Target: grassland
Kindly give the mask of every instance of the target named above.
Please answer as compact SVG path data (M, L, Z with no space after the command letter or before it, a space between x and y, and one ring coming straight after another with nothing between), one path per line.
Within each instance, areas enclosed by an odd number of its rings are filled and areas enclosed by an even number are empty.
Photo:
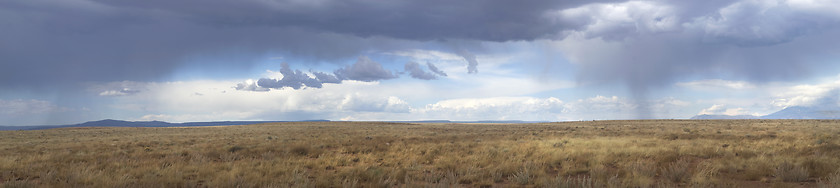
M840 120L641 120L637 121L599 121L527 124L407 124L372 122L316 122L280 123L240 126L175 128L69 128L29 131L0 131L0 184L4 187L840 187Z

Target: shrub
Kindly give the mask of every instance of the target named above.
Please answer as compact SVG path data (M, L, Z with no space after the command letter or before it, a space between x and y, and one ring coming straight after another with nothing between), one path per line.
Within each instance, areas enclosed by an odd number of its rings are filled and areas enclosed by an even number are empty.
M808 171L804 168L787 162L783 162L776 168L775 173L775 177L785 182L801 182L807 180L808 176L809 176Z
M669 180L676 183L682 182L686 180L688 180L691 175L689 171L689 161L685 159L681 159L677 161L672 163L671 163L662 169L662 175Z
M529 169L527 168L522 168L521 170L516 173L513 174L509 179L514 182L520 185L525 185L530 184L533 178Z
M545 187L559 188L588 188L593 187L593 182L591 178L589 177L582 177L574 178L570 177L564 178L562 176L558 176L553 179L549 180L546 184Z
M310 149L308 146L302 145L294 145L296 146L292 146L289 150L290 153L302 156L305 156L309 154L310 153Z
M648 161L640 160L632 163L628 165L628 169L632 176L637 177L652 177L656 176L656 168L655 163Z
M228 151L232 153L234 153L238 151L244 150L245 148L241 146L233 146L229 148Z
M840 171L838 171L827 177L825 181L824 182L821 178L819 182L819 187L831 188L835 188L840 187Z

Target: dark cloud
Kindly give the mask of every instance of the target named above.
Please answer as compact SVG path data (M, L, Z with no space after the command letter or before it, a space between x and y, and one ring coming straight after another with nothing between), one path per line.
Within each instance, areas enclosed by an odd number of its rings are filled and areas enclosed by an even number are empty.
M449 76L446 73L441 70L438 69L435 65L430 62L427 62L427 66L430 71L438 75L446 77L447 76Z
M0 87L25 88L37 87L52 88L57 85L66 85L81 81L109 82L123 80L146 81L164 81L179 68L210 69L204 71L246 72L254 58L266 53L282 53L319 62L357 56L364 52L415 48L424 43L458 39L484 41L530 40L552 36L562 29L562 24L553 23L552 19L544 16L544 12L577 6L593 2L584 0L560 1L541 0L524 2L469 0L455 2L442 0L422 1L399 0L386 2L361 0L336 1L260 0L229 1L225 0L187 0L175 2L164 0L135 1L121 0L85 0L56 2L45 0L5 0L0 3L0 25L4 26L0 35ZM190 62L195 57L221 61Z
M819 67L809 58L830 57L828 53L819 53L827 49L835 48L836 39L828 36L839 28L840 14L836 14L832 17L820 14L817 10L794 9L792 5L746 1L732 4L718 3L709 6L714 8L703 14L694 12L688 15L699 15L694 18L683 18L667 27L675 27L664 33L647 33L639 31L643 25L655 25L655 18L681 17L686 9L693 4L683 2L672 4L648 2L648 4L624 3L621 8L626 8L626 16L633 19L623 19L621 13L616 13L617 21L602 23L586 23L584 28L606 28L618 27L616 33L624 33L623 40L610 41L617 38L608 34L600 35L598 29L589 29L577 30L577 35L566 39L568 48L564 49L571 58L576 60L583 70L579 72L579 81L591 84L603 82L622 82L631 88L656 87L672 83L675 78L690 74L725 74L758 82L802 78L808 76L809 69ZM610 7L598 7L586 11L590 17L603 17L597 13ZM640 27L622 27L628 23Z
M339 69L334 72L336 77L342 80L356 80L360 81L369 82L381 80L393 79L398 77L397 75L388 70L384 69L381 64L373 61L367 57L362 56L358 58L357 62L351 65Z
M826 59L837 58L838 54L824 53L829 49L837 49L837 39L829 34L838 32L839 14L829 13L830 8L809 7L805 8L793 4L756 1L745 1L729 4L713 4L707 13L685 12L690 3L632 2L609 6L597 6L593 5L567 12L588 19L579 30L571 30L563 42L563 52L579 66L578 81L581 85L608 85L617 84L625 86L636 101L640 118L651 117L648 102L649 91L668 86L678 80L693 76L745 80L753 82L791 81L809 78L823 67L830 66L823 63ZM616 8L621 10L608 16L603 13ZM675 22L661 22L671 17ZM684 15L697 15L687 19Z
M285 88L300 89L304 87L313 88L319 88L323 87L323 83L341 83L341 80L337 78L333 75L321 72L310 72L316 77L314 78L310 77L309 75L299 70L293 70L290 68L288 63L282 63L279 73L283 76L281 79L265 78L260 78L255 82L250 80L243 83L238 83L234 88L238 90L249 91L268 91L271 89L280 89Z
M722 8L713 16L702 17L696 20L696 24L702 24L706 35L706 40L710 42L727 43L733 43L744 46L760 46L771 45L789 42L798 37L824 29L834 27L840 22L840 15L836 15L836 9L814 7L810 6L834 6L828 5L809 4L812 2L789 2L741 1Z
M314 32L310 29L293 27L245 26L226 26L192 20L179 13L156 10L104 5L87 1L70 1L59 3L44 1L19 1L14 0L0 2L0 25L7 26L0 33L0 69L0 88L54 88L58 86L70 86L79 82L105 82L125 80L142 81L165 81L175 70L187 67L201 71L247 72L251 64L265 53L284 53L317 61L341 59L359 55L363 50L398 49L412 45L416 42L379 37L366 38L323 31Z
M475 55L466 50L462 49L456 51L456 54L464 58L464 60L468 63L467 67L469 75L470 74L474 74L478 73L478 68L477 70L478 62L476 59Z
M262 78L257 81L257 85L260 87L277 89L281 89L285 87L289 87L295 89L299 89L304 86L314 88L322 88L322 82L317 79L309 77L308 75L299 70L293 70L289 67L288 63L282 63L281 68L279 72L284 76L280 79Z
M355 63L344 67L334 71L334 74L330 74L321 72L311 72L314 78L299 70L292 70L287 63L282 63L281 68L279 72L284 76L280 79L266 78L261 78L255 82L249 81L242 83L238 83L234 88L238 90L251 91L269 91L269 89L280 89L287 87L294 89L300 89L305 86L311 88L321 88L324 83L332 83L336 84L340 83L344 80L352 80L368 82L398 78L397 74L385 69L381 64L373 61L367 57L361 55Z
M249 82L240 83L236 83L238 84L233 87L234 88L237 90L249 91L266 92L271 90L268 88L261 87L257 85L257 82L251 81L247 81Z
M789 42L801 36L822 32L837 25L836 3L827 5L784 2L714 0L706 1L559 1L541 0L524 2L468 0L455 2L442 0L422 1L403 0L386 2L358 0L339 1L253 0L234 1L218 0L188 0L175 2L163 0L136 1L118 0L86 0L57 2L44 0L8 0L0 2L0 23L4 28L0 33L0 87L48 87L82 81L116 81L120 80L157 81L165 79L177 69L187 67L211 67L225 71L247 71L250 63L261 53L286 53L299 57L317 59L313 62L357 56L365 51L416 48L423 43L456 40L479 41L511 41L559 38L575 31L584 32L587 37L614 40L641 34L680 33L696 33L693 39L709 43L719 43L753 46L771 45ZM468 49L456 49L468 63L468 72L475 73L478 63ZM205 61L198 63L188 61L195 57L227 60L219 62ZM611 5L599 4L603 2L619 2Z
M342 80L338 79L335 75L330 74L321 72L312 72L313 76L314 74L317 80L318 80L322 83L341 83Z
M415 62L407 62L404 67L406 72L413 78L425 80L432 80L438 78L435 74L431 72L427 72L421 68L420 64Z
M522 2L513 2L501 0L465 0L456 2L444 0L429 0L425 1L403 0L385 2L364 0L320 1L277 0L271 1L247 0L234 2L223 0L187 0L176 3L164 0L135 1L119 0L95 0L109 6L145 10L156 10L198 23L231 27L274 26L309 28L317 30L349 34L363 37L378 36L415 40L468 39L472 40L493 41L531 40L556 34L563 27L554 23L552 19L544 16L544 12L579 6L583 4L605 1L568 0L564 1L541 0Z

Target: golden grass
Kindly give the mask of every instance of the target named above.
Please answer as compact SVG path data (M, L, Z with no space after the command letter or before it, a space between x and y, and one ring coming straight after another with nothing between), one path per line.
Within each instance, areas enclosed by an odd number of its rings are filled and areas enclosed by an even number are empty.
M640 120L636 121L598 121L528 124L411 124L368 122L312 122L280 123L240 126L180 128L68 128L32 131L0 131L0 186L7 187L828 187L840 186L840 120Z

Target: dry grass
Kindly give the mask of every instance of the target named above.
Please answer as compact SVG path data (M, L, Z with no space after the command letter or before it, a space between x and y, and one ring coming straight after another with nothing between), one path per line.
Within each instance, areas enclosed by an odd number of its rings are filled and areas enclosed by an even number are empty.
M31 131L0 131L0 186L5 187L450 187L454 186L467 187L832 187L840 185L840 120L645 120L641 121L607 121L528 124L415 124L352 122L307 122L218 127L173 128L71 128Z

